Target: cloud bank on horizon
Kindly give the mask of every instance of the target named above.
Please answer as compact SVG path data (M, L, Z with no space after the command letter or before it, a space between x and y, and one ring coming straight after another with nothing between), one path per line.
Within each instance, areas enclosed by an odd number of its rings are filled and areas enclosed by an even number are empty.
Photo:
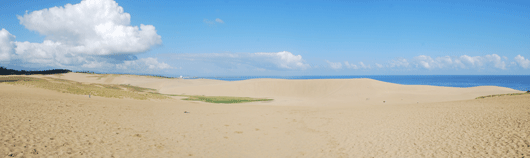
M454 70L463 69L478 69L476 70L493 69L506 70L511 67L515 68L518 66L524 69L530 68L530 60L523 57L524 56L518 55L512 59L515 59L510 62L509 58L504 56L502 57L496 54L489 54L491 55L479 56L471 56L465 55L459 56L443 56L434 58L434 59L430 56L424 55L420 55L408 60L404 58L400 58L389 61L385 65L377 63L375 63L377 68L397 68L412 69L416 68L429 70L444 69L450 69ZM363 62L359 62L358 65L353 63L349 63L348 61L344 61L344 65L349 69L369 69L373 68L369 65L365 65ZM343 69L341 62L332 62L326 60L330 68L338 70L339 69Z
M260 70L298 70L302 71L310 68L310 65L303 60L301 55L295 55L290 52L284 51L280 52L269 52L247 53L204 53L200 54L194 53L166 54L165 56L175 61L186 61L197 62L210 63L215 65L218 67L223 67L229 69L233 69L236 67L243 67Z
M45 37L41 43L34 43L26 41L17 41L16 36L4 28L0 29L0 64L36 68L63 68L75 70L87 70L114 73L155 73L163 70L170 75L182 74L181 70L190 69L186 73L200 72L223 73L227 72L244 74L248 72L306 72L310 74L314 72L377 72L398 70L415 71L436 71L443 70L458 71L463 70L480 72L518 70L527 72L530 67L530 55L520 54L514 57L507 57L500 54L487 54L479 56L471 56L463 54L456 56L432 56L428 54L405 57L400 57L387 61L382 61L375 57L375 61L363 61L344 58L339 61L332 56L316 57L318 59L307 61L300 53L281 50L266 52L255 50L250 53L175 53L167 52L138 59L137 55L144 54L162 45L162 36L158 34L155 26L143 24L136 26L131 26L131 15L127 12L113 0L83 0L76 4L68 4L58 7L54 7L28 12L23 15L16 15L19 23L27 29ZM227 26L235 21L229 19L228 23L218 17L213 20L203 19L201 24L209 26ZM312 59L313 56L303 55ZM186 63L193 66L182 65ZM320 52L324 54L329 52Z

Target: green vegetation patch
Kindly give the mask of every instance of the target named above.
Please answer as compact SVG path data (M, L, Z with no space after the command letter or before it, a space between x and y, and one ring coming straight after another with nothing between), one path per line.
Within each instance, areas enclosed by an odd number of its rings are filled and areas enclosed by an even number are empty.
M48 89L60 92L81 95L90 95L111 98L130 98L143 100L150 99L169 99L169 96L179 96L188 97L182 100L200 101L214 103L223 103L225 104L240 103L262 101L272 101L273 99L254 98L246 97L211 96L185 95L163 94L158 93L156 89L146 88L122 84L121 85L111 84L98 84L94 83L88 84L84 84L79 82L68 80L45 77L46 78L37 78L21 76L11 76L9 77L0 77L0 83L3 83L15 85L23 85L33 87Z
M0 83L3 82L9 82L24 81L34 81L41 80L37 78L21 77L17 76L15 77L1 77L0 79Z
M121 85L99 84L91 83L93 84L85 84L78 82L68 80L51 78L46 78L44 79L28 77L18 76L13 77L0 77L0 82L4 81L4 83L16 85L23 85L53 90L64 93L68 93L82 95L89 95L105 97L110 98L130 98L143 100L150 99L169 99L170 97L161 94L155 93L144 93L145 90L152 90L157 91L153 89L144 88L127 85Z
M252 98L246 97L238 97L218 96L207 96L179 95L170 95L173 96L182 96L189 97L182 100L186 100L199 101L214 103L222 103L226 104L239 103L251 102L262 101L272 101L273 99Z
M149 74L143 75L127 74L110 74L98 73L87 71L77 71L73 73L79 73L92 74L101 75L99 76L87 76L90 77L98 77L98 79L102 79L100 78L105 77L109 75L116 76L124 75L137 76L142 76L154 78L168 79L172 79L177 77L169 77L158 75L147 75Z
M85 76L88 78L97 78L97 80L100 80L105 77L110 77L108 76L112 77L116 77L120 75L110 74L92 74L95 76Z
M527 93L518 93L502 94L491 95L485 96L481 96L474 99L480 99L492 97L508 96L523 95L530 94L530 91L525 92Z
M105 88L119 90L124 90L124 88L118 85L110 84L91 84L94 85L99 85Z
M151 94L159 94L161 93L156 93L157 90L156 89L146 88L141 87L133 86L122 84L120 86L127 89L131 91L140 92L154 92Z

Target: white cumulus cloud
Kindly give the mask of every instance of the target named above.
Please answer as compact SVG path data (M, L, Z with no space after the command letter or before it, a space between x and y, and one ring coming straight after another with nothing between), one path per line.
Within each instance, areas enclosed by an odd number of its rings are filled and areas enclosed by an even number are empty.
M429 69L433 68L433 66L434 60L429 56L421 55L413 58L418 61L418 64L427 69Z
M35 31L43 35L48 39L61 44L61 46L73 53L82 53L100 55L104 55L120 53L128 54L145 52L155 45L161 44L161 36L157 34L154 26L141 24L140 27L130 25L130 14L124 12L122 7L112 0L84 0L77 4L68 4L63 7L55 7L34 11L18 17L20 24L24 25L27 29Z
M502 58L496 54L490 54L492 55L478 56L474 56L472 57L467 55L463 55L459 57L449 57L451 56L436 57L434 60L431 56L422 55L414 57L412 61L416 67L421 67L427 69L431 69L454 68L460 68L464 69L473 68L483 69L487 67L493 67L499 69L506 69L506 62L505 64L506 59ZM391 62L390 65L397 65Z
M290 52L284 51L280 52L269 52L247 53L194 53L164 54L169 58L173 59L176 61L192 61L197 63L212 64L227 69L232 69L242 65L256 68L262 70L266 69L269 70L304 70L311 67L303 59L301 55L295 55Z
M460 67L464 68L475 67L479 67L483 66L482 59L482 57L478 56L476 56L472 57L467 55L463 55L455 59L460 63Z
M525 59L523 56L519 55L518 55L514 58L516 62L516 63L523 68L526 69L530 68L530 61L529 59Z
M271 61L277 65L282 68L291 69L305 69L309 67L309 65L304 63L304 60L303 60L301 55L294 55L290 52L284 51L280 52L274 53L261 53L263 52L258 53L254 53L255 56L267 58L272 58L272 60L268 59L267 60Z
M358 65L356 64L351 63L347 61L345 61L344 64L345 67L349 69L371 69L371 66L369 65L364 64L363 62L359 62ZM329 67L333 69L342 69L343 64L340 62L333 62L326 60L325 61L330 65ZM382 65L380 64L376 64L377 67L381 66L382 68Z
M362 62L359 62L360 67L364 69L371 69L371 66L370 65L366 65Z
M454 59L448 56L438 57L437 56L434 60L432 57L424 55L422 55L414 57L412 62L417 66L419 65L420 66L427 69L443 68L450 67L454 67L457 65L453 65L460 63L460 60L458 59Z
M338 62L331 62L327 60L326 61L330 66L332 69L342 69L342 63ZM351 65L347 65L347 67L349 66Z
M530 68L530 60L523 57L524 56L519 55L516 57L514 62L509 61L507 57L494 54L489 54L482 56L470 56L466 55L456 56L444 56L434 57L423 55L416 56L411 59L406 59L401 57L389 61L384 64L374 63L375 67L379 69L388 68L396 69L405 68L409 70L418 69L426 69L430 70L443 69L474 69L481 70L488 69L507 70L511 66L518 65L524 68ZM344 62L344 67L351 69L372 69L371 65L360 62L356 65L348 62ZM325 61L329 64L331 69L340 69L342 65L338 66L340 64L326 60Z
M9 62L11 58L11 56L13 52L14 44L13 42L15 38L15 36L11 34L6 30L5 29L1 29L0 32L0 62Z
M500 56L496 54L491 54L493 55L486 55L484 59L485 61L486 62L491 63L493 64L495 68L502 69L506 69L506 65L504 61L503 62ZM505 58L504 60L506 60Z
M65 6L48 8L30 12L18 17L20 23L30 30L35 31L45 36L45 40L41 43L22 42L16 41L12 35L4 29L0 32L0 60L9 58L9 60L19 62L19 65L37 67L57 67L74 69L89 68L95 68L116 69L117 67L124 68L119 64L124 65L138 64L149 67L153 67L143 63L148 62L154 63L152 59L139 59L135 62L130 59L137 59L134 55L145 52L153 47L162 43L161 36L157 34L155 27L151 25L140 24L140 27L130 25L130 14L123 11L125 10L113 0L84 0L77 4L66 4ZM172 68L168 66L153 66L156 68L163 69ZM166 63L158 63L163 65Z
M344 63L347 68L356 69L358 69L358 66L352 63L351 64L347 61L344 62Z

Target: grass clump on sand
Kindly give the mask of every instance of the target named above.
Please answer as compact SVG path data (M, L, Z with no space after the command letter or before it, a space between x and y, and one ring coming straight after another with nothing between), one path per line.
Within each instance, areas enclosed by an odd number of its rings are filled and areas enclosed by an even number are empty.
M139 92L154 92L151 94L160 94L155 91L157 91L156 89L146 88L133 86L122 84L120 85L118 86L120 86L128 89L132 91Z
M25 81L36 81L41 79L26 77L3 77L1 78L0 79L0 83L5 82L10 82Z
M226 104L239 103L251 102L262 101L272 101L273 99L254 98L246 97L239 97L219 96L209 96L189 95L180 95L166 94L164 95L173 96L180 96L189 97L182 100L200 101L214 103L222 103Z
M200 101L214 103L222 103L226 104L251 102L260 101L271 101L274 99L267 99L244 97L211 96L185 95L162 94L158 93L156 89L146 88L122 84L121 85L111 84L95 84L97 83L85 84L69 80L59 79L46 77L44 78L38 78L18 76L8 77L0 77L0 83L4 82L4 83L16 85L23 85L53 90L64 93L68 93L82 95L90 95L111 98L130 98L143 100L150 99L169 99L169 96L179 96L188 97L182 100Z
M272 101L272 99L263 99L244 97L235 97L217 96L186 96L189 97L182 100L186 100L201 101L207 102L214 103L223 103L227 104L236 103L253 102L258 101Z
M93 74L98 76L86 76L89 77L97 77L98 79L99 80L104 77L108 77L109 75L116 76L126 75L133 76L142 76L152 78L168 79L172 79L177 77L170 77L158 75L152 75L146 74L142 75L130 74L110 74L98 73L87 71L77 71L73 73L78 73Z
M110 74L95 74L95 76L86 76L89 77L93 77L98 79L96 80L101 80L101 78L106 77L110 76L108 75Z
M506 96L510 96L521 95L530 94L530 91L525 92L527 93L518 93L502 94L491 95L485 96L481 96L474 99L481 99L491 97L495 97Z
M14 77L1 77L0 82L4 82L8 84L19 85L23 85L30 86L47 89L58 91L64 93L68 93L82 95L89 95L105 97L110 98L130 98L143 100L150 99L166 99L171 98L162 94L152 93L147 93L143 91L150 90L155 90L151 89L125 85L96 84L95 83L89 84L85 84L78 82L67 80L62 79L46 78L42 79L38 78L16 76Z

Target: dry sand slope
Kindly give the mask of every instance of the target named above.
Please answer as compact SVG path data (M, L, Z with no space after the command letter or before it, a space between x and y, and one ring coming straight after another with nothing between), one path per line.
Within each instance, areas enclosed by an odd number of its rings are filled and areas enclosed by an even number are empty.
M217 104L170 99L164 100L139 100L92 97L60 93L49 90L4 84L0 84L0 157L169 157L452 157L530 157L530 95L510 96L480 99L472 99L481 95L519 92L508 88L494 87L454 88L426 86L405 86L366 79L348 80L321 80L299 81L262 79L233 82L202 80L161 79L135 76L110 76L99 78L84 74L70 73L59 77L83 82L127 84L159 89L161 93L268 97L276 100L264 103Z
M491 86L486 86L466 88L443 87L419 85L402 85L390 83L369 79L338 79L304 80L266 79L256 79L232 82L215 80L201 79L188 80L180 79L168 79L142 76L122 75L94 75L78 73L70 73L62 75L50 75L52 77L89 83L116 84L129 84L135 86L157 89L160 93L169 94L203 95L214 96L239 96L263 98L263 97L275 99L273 105L286 105L291 106L295 105L306 106L314 105L319 106L328 106L329 103L335 103L353 105L382 104L384 100L386 104L403 104L437 102L463 100L473 99L480 96L495 94L514 93L518 93L523 92L508 88Z

